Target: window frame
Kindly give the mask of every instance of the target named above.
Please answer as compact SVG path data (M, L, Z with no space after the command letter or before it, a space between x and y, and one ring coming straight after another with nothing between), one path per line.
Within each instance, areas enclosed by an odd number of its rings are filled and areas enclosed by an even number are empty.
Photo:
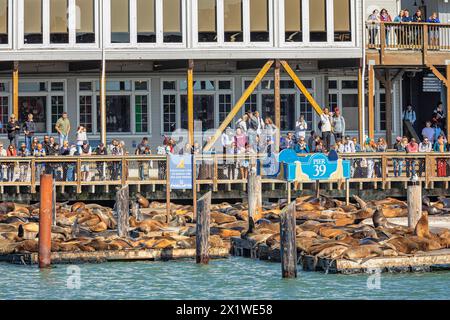
M13 20L14 18L12 12L13 14L13 0L8 0L7 5L8 3L8 8L7 17L8 21L7 26L8 39L8 43L6 44L0 44L0 48L3 49L12 49L13 45L13 39L12 35L13 29Z
M269 40L265 42L254 42L250 41L250 0L243 0L243 6L242 10L243 20L243 42L225 42L224 37L224 0L216 0L216 15L217 19L216 23L217 27L217 42L198 42L198 0L192 0L192 34L193 46L201 48L208 47L221 47L225 48L234 47L240 48L245 47L274 47L274 0L268 0L268 6Z
M68 8L69 14L68 18L69 36L69 43L50 43L50 0L42 0L42 9L43 43L37 44L28 44L24 43L24 0L18 0L18 45L19 49L42 49L51 48L66 49L81 48L85 49L94 48L98 48L100 41L99 42L100 35L99 28L100 18L99 11L100 13L99 1L94 1L94 26L95 42L91 43L76 43L76 0L68 0Z
M234 90L235 88L234 77L229 77L202 76L195 78L195 81L214 81L215 86L215 90L194 90L194 94L210 95L214 95L214 122L216 127L220 126L219 111L219 95L224 94L229 94L231 97L231 107L233 107L235 103L235 94ZM161 130L161 135L166 135L172 132L164 132L164 94L172 94L176 96L175 116L176 122L175 120L176 129L181 128L181 96L187 94L187 90L180 90L180 81L185 81L185 79L175 76L171 77L165 77L160 79L160 108L161 116L160 120ZM163 88L163 83L166 81L176 81L176 86L175 90L168 90ZM230 89L219 89L219 81L230 81L231 85Z
M7 97L8 99L8 118L9 120L9 115L11 115L12 111L12 86L12 81L5 79L0 79L0 83L4 83L8 85L8 91L2 92L0 90L0 97ZM0 136L5 137L7 136L6 130L4 133L0 132ZM3 123L4 129L2 130L5 130L5 123ZM0 119L1 121L1 117L0 115Z
M302 93L294 84L294 88L286 89L280 88L280 95L287 94L295 94L295 121L299 118L301 114L300 109L301 97ZM256 104L257 102L257 110L261 116L263 115L262 110L262 95L267 94L274 94L274 89L266 89L262 88L262 81L257 87L252 94L257 94ZM317 99L317 86L316 77L312 76L301 77L301 81L311 81L312 85L312 89L307 88L308 90L315 99ZM245 82L247 81L251 81L254 79L250 77L242 77L242 92L246 91ZM312 116L312 126L315 127L316 125L317 119L315 111L311 108ZM294 81L288 76L281 76L280 81ZM238 115L242 116L245 114L245 104ZM264 79L265 80L275 81L273 77L266 76ZM280 130L281 133L285 134L289 132L293 132L293 130ZM276 120L272 119L274 121Z
M187 8L186 1L181 0L181 14L182 42L173 43L163 42L164 35L163 26L163 16L162 12L163 8L163 0L155 0L155 24L156 42L150 43L141 43L137 42L137 0L130 0L130 14L129 18L130 24L130 43L111 43L111 11L110 0L104 1L103 15L105 46L109 48L127 48L131 47L140 48L181 48L186 47L187 42L186 19Z
M107 132L107 134L112 134L123 137L134 136L141 136L151 137L152 133L152 91L151 78L133 77L120 78L112 77L107 77L107 81L131 81L131 90L126 92L124 91L107 91L106 96L110 95L123 96L130 96L130 132ZM100 80L97 78L78 78L76 84L77 101L76 124L77 128L80 124L80 96L91 96L92 102L92 111L91 109L92 117L92 130L89 134L97 138L101 134L100 129L97 124L98 120L98 108L101 108L97 103L97 99L100 95L100 90L97 90L96 83ZM148 127L146 132L136 132L136 113L135 99L136 95L143 96L147 96ZM135 81L145 81L149 84L147 90L135 90ZM92 87L91 91L84 90L80 90L80 82L90 82Z
M351 0L350 4L351 30L351 34L352 40L347 42L334 41L334 0L326 0L326 12L327 34L327 41L321 42L310 42L310 29L309 4L310 0L302 0L302 26L303 42L286 42L285 35L285 15L284 17L285 4L285 0L280 0L278 12L279 26L278 34L279 34L280 47L289 48L302 46L303 47L355 47L357 43L356 39L358 34L358 30L356 30L357 14L356 9L357 9L355 0Z
M67 103L68 105L67 93L68 95L67 80L65 79L61 79L57 78L53 79L45 79L39 78L33 79L28 78L24 79L20 79L18 83L30 83L45 82L47 86L47 90L38 92L19 92L19 97L46 97L46 131L43 133L37 133L37 135L50 135L55 134L52 129L52 111L51 98L54 96L62 96L64 105L63 112L67 112L68 108ZM64 91L51 91L51 82L60 82L64 83ZM12 108L12 101L10 101L10 111Z

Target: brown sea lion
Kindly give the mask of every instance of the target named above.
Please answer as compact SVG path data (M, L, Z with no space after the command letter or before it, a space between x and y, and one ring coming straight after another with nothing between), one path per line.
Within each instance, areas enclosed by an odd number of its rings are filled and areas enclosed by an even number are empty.
M418 237L421 238L430 238L430 232L429 228L428 215L426 211L424 212L423 212L421 217L417 223L414 230L414 234Z
M419 251L419 247L417 243L406 237L402 236L397 236L395 237L390 239L386 241L385 242L394 246L398 253L399 252L400 252L404 254L413 254Z
M81 202L78 202L74 204L71 207L71 211L74 212L79 212L77 211L81 210L85 208L85 204Z
M136 196L136 200L140 205L143 208L149 208L150 206L150 202L146 198L141 195L142 194L137 193Z

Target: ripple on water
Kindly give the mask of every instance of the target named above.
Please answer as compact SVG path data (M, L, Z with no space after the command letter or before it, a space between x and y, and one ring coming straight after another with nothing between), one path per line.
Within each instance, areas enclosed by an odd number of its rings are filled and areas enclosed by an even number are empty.
M380 289L370 290L366 287L369 275L334 275L299 271L298 279L288 280L280 278L280 264L233 257L229 259L211 261L209 266L199 266L192 261L150 262L126 262L80 265L81 290L67 289L67 266L60 265L41 273L36 267L0 264L0 271L3 276L0 286L0 299L450 299L450 272L387 274L381 274Z

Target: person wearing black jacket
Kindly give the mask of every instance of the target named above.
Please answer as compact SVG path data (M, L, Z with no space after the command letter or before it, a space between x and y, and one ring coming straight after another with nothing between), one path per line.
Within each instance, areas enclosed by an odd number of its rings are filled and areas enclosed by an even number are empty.
M27 120L23 125L23 129L25 134L25 138L26 146L29 152L31 153L33 152L32 147L32 143L31 143L35 132L36 130L36 126L34 121L33 120L33 114L30 113L28 116Z
M14 145L17 150L18 148L18 142L20 131L20 126L14 114L12 114L6 126L6 128L9 140L11 145Z

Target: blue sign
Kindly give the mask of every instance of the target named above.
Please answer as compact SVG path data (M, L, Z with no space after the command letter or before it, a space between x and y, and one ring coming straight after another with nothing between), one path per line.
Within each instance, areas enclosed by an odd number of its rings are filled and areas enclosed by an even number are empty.
M280 155L280 161L284 163L284 176L287 181L297 181L302 182L322 180L336 180L349 179L351 174L351 161L338 159L337 161L330 161L326 155L321 153L315 154L311 156L301 157L298 156L294 157L292 152L289 151L283 154L284 150Z
M192 171L192 155L172 155L169 157L170 173L169 177L170 179L170 185L171 189L178 190L188 190L193 188L192 182L193 178Z

